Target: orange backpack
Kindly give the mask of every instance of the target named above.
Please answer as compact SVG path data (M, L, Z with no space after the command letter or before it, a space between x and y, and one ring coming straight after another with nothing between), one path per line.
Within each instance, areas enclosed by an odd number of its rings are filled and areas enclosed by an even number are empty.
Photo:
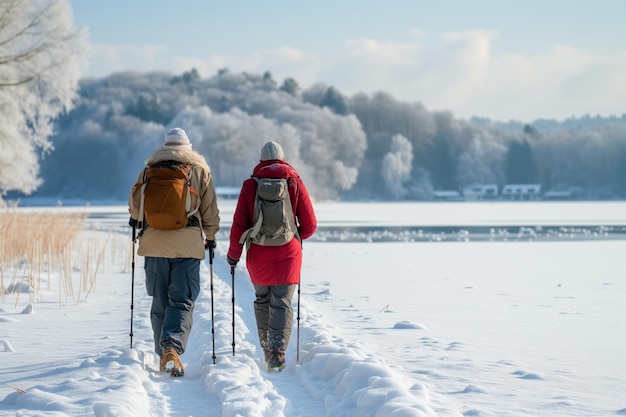
M141 225L144 220L147 225L156 229L167 230L174 230L186 227L190 217L198 211L199 207L191 211L191 193L198 195L196 191L191 185L191 177L195 166L174 161L165 161L149 165L144 172L143 184L137 184L142 186L139 219Z

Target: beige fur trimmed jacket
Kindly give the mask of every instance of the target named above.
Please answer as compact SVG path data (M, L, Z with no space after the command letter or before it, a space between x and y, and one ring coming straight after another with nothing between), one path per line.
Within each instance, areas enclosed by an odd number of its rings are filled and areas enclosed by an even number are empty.
M196 166L192 172L191 185L199 195L192 194L191 207L198 207L198 197L200 201L199 209L195 216L201 216L201 226L190 226L175 230L160 230L148 227L144 231L139 240L138 255L168 258L188 258L205 259L205 254L203 232L207 240L214 240L219 227L219 213L216 196L209 167L204 157L195 151L165 146L158 150L147 159L146 165L164 161L174 161L192 164ZM132 218L136 220L139 218L139 210L141 202L141 188L146 168L140 172L137 181L130 192L129 203L129 211Z

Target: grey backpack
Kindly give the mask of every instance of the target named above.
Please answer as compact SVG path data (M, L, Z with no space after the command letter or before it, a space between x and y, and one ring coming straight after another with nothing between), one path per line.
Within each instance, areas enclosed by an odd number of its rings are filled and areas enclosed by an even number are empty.
M248 244L253 243L264 246L281 246L289 242L295 237L299 238L294 215L288 190L288 180L284 178L274 179L253 177L257 183L256 195L255 199L254 222L253 226L244 232L239 242Z

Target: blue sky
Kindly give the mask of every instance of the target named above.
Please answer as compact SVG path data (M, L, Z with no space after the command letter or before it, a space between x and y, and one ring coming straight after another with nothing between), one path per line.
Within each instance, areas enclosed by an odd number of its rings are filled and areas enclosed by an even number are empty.
M258 73L270 72L278 83L291 76L305 89L318 82L335 87L347 95L385 91L400 100L423 103L429 110L451 110L459 119L477 116L500 120L531 121L538 118L562 119L586 114L607 116L626 114L626 24L626 1L528 0L522 1L452 0L318 1L111 0L103 1L69 0L74 12L75 26L87 28L92 49L85 75L100 77L122 70L183 72L195 67L204 78L213 75L221 68Z

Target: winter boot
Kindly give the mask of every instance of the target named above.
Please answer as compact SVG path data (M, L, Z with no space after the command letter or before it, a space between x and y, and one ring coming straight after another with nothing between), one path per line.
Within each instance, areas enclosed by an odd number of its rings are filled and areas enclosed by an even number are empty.
M163 348L160 364L160 372L169 372L171 376L176 377L182 377L184 374L184 369L178 353L175 349L171 347Z
M268 360L267 358L268 370L271 372L277 371L281 371L284 367L285 361L285 353L283 348L279 348L277 349L273 349L269 350Z
M269 363L270 353L268 337L268 332L263 330L258 329L259 342L261 347L264 353L264 358L266 363Z
M265 362L268 363L269 363L270 357L270 353L271 353L269 348L267 347L263 347L264 357Z

